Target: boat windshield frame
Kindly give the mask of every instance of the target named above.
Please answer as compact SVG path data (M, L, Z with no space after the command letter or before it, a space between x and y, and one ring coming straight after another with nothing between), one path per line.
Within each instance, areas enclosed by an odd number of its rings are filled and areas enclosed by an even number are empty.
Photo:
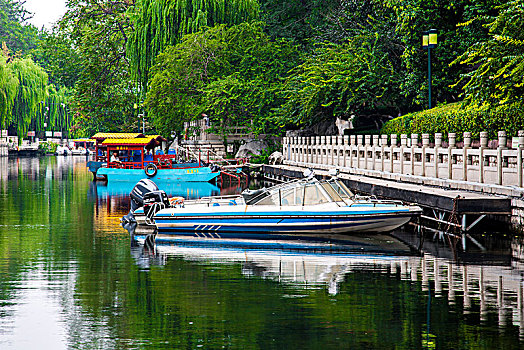
M264 205L285 206L294 206L315 205L333 202L340 206L341 203L348 204L347 201L351 201L353 195L341 181L337 179L323 180L313 179L302 179L289 182L282 184L276 185L268 189L257 201L252 204L258 206ZM314 187L315 194L313 202L310 196L305 192Z

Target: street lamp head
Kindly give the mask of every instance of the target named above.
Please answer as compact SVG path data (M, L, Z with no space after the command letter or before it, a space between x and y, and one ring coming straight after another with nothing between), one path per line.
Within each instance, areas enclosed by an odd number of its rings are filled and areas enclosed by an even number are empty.
M423 48L427 48L429 44L429 33L428 31L424 31L423 34L423 38L422 42Z
M433 48L437 46L437 30L435 29L430 29L428 33L429 33L429 40L428 47Z

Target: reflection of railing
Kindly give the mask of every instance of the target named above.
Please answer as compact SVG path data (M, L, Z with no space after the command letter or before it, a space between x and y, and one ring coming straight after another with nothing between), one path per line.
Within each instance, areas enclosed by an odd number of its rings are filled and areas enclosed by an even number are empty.
M259 271L263 271L262 277L304 288L311 288L316 285L326 287L330 294L338 294L340 284L345 280L347 275L360 272L385 274L420 286L423 292L431 293L432 297L439 299L440 304L445 297L450 305L463 304L458 309L466 314L478 313L481 322L486 322L489 316L495 313L499 325L502 329L512 325L519 327L521 337L524 336L524 286L521 274L523 270L508 266L476 265L460 265L447 259L442 259L426 254L421 257L413 256L347 255L342 253L334 254L302 254L294 250L287 254L281 254L282 248L272 250L228 249L204 249L200 246L194 248L174 245L170 246L157 245L159 253L175 254L191 261L205 261L207 265L214 260L223 263L224 261L241 262L253 267L242 269L247 274L255 274ZM276 241L283 247L289 244L296 248L297 242ZM249 241L245 244L272 244ZM331 245L323 249L334 249ZM320 245L317 251L323 251Z

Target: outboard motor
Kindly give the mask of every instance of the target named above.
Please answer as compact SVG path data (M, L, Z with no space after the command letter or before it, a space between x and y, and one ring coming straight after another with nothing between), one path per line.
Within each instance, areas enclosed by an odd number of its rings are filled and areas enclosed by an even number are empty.
M136 228L137 224L136 220L134 216L134 212L139 208L144 206L144 198L147 193L159 191L158 187L152 180L148 179L143 179L138 182L132 190L130 194L131 200L131 208L128 214L121 218L121 223L124 229L128 230L130 234L133 234Z
M134 212L138 208L144 206L144 199L145 195L151 192L160 191L158 187L152 180L148 179L143 179L138 182L133 189L130 194L131 200L131 211Z
M147 217L150 218L157 212L162 209L170 207L169 199L165 191L161 190L152 191L145 194L143 198L143 202L144 212Z

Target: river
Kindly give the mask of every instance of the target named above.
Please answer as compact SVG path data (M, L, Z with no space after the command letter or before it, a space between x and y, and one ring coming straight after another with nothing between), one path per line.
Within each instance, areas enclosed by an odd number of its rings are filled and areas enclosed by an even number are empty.
M454 254L445 240L427 236L422 254L410 249L403 241L417 241L409 232L400 231L395 233L403 242L389 235L348 237L354 247L347 249L297 249L219 245L186 244L159 246L152 250L133 244L118 220L130 209L127 194L134 185L107 186L92 183L83 157L4 158L0 159L0 349L428 349L518 349L524 347L524 340L522 238L508 233L485 233L476 238L487 250L473 246L466 252ZM171 184L167 191L174 195L195 198L220 192L214 185L182 186ZM239 190L232 187L221 192L228 193Z

